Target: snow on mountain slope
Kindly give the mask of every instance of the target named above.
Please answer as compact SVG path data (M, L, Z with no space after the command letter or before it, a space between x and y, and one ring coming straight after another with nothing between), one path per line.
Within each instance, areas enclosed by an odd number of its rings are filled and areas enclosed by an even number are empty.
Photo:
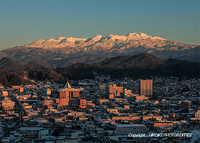
M74 57L82 57L92 55L97 55L101 56L101 59L121 55L133 55L142 52L150 53L159 56L163 58L171 58L171 57L190 60L194 61L199 62L198 58L199 56L198 51L200 46L196 45L186 44L165 39L155 36L150 36L146 34L140 32L138 33L130 33L126 35L115 35L111 34L107 36L98 35L94 37L90 38L76 38L70 37L68 38L64 37L60 37L56 39L50 38L52 39L45 40L41 39L29 44L23 45L25 46L20 46L1 51L1 56L14 57L19 60L26 63L32 60L38 61L42 60L46 62L51 61L55 59L59 59L63 60L68 59ZM95 59L91 60L95 62Z
M126 35L114 35L110 34L110 35L104 37L100 35L98 35L92 38L75 38L71 37L67 38L64 37L60 37L56 39L50 38L52 39L47 40L43 40L41 39L30 44L25 45L25 47L29 47L44 48L48 49L55 48L75 47L80 47L78 48L84 49L85 47L92 46L94 51L96 48L94 47L98 47L100 46L103 48L99 48L102 50L106 50L103 47L107 47L107 49L111 49L114 46L119 49L120 49L122 44L124 46L127 48L134 46L142 46L146 45L147 47L151 46L150 47L160 44L161 47L167 40L156 36L149 36L143 33L130 33Z

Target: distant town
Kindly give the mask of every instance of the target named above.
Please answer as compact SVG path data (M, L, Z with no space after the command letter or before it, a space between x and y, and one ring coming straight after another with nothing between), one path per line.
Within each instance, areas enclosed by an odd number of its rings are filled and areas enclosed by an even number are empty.
M152 77L148 79L134 79L125 77L121 79L113 79L109 76L96 76L95 79L72 80L68 80L66 84L59 84L49 80L39 81L31 80L31 84L21 85L13 85L9 87L1 85L0 90L0 142L3 143L94 143L92 142L100 143L104 142L119 143L141 143L145 142L166 143L177 143L200 142L200 78L180 79L174 76L164 77Z

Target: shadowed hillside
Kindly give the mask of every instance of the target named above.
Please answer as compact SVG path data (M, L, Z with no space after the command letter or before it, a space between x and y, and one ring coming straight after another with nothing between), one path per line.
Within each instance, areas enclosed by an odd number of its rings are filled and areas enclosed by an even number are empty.
M5 69L7 71L12 71L16 72L22 70L24 67L24 65L19 62L18 63L11 59L12 58L5 57L1 59L0 62L0 69Z

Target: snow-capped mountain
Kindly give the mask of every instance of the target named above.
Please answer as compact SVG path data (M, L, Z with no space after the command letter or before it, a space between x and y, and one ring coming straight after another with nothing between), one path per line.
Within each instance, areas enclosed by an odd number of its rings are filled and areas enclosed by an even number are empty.
M176 50L181 51L187 49L193 48L196 46L194 45L183 44L176 42L171 41L155 36L149 36L143 33L130 33L126 35L113 35L111 34L105 37L101 36L103 35L98 35L92 38L78 38L68 37L70 38L61 37L54 39L52 38L47 40L43 40L41 39L30 44L25 45L24 47L42 48L46 49L61 48L70 48L69 52L73 51L72 47L73 48L86 51L102 51L114 49L118 49L119 51L126 50L131 48L132 49L136 48L140 46L144 47L144 49L150 49L162 51L165 50ZM165 46L168 45L170 46Z
M85 62L90 63L97 62L103 59L110 57L121 55L133 55L140 52L144 52L153 54L159 56L163 58L175 58L193 61L199 62L199 45L193 45L172 41L155 36L150 36L146 34L142 33L130 33L126 35L113 35L111 34L107 36L98 35L92 38L76 38L70 37L68 38L64 37L60 37L56 39L50 38L52 39L44 40L40 39L32 43L21 46L16 47L2 51L0 55L11 57L26 63L30 61L41 61L51 63L52 65L59 66L67 65L78 62Z

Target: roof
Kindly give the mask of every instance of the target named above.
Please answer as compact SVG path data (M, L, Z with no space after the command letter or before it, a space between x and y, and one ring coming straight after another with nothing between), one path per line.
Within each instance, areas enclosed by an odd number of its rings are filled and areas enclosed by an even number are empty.
M70 84L68 83L70 82L67 82L64 87L65 88L71 88Z
M41 127L20 127L21 132L23 129L24 131L31 130L38 130L38 131L44 128Z
M104 129L102 128L96 128L96 130L100 131L104 131Z
M119 127L147 127L145 125L141 124L120 124L115 126Z
M59 89L59 91L80 91L78 89L72 88L61 88L63 89Z
M119 141L119 139L115 136L109 136L110 140Z
M40 132L49 132L49 130L47 129L44 129L40 130Z
M62 140L66 138L66 136L59 136L58 135L57 140Z
M59 89L59 91L64 91L70 89L70 90L74 90L79 91L78 89L72 88L69 83L70 82L67 82L64 87L64 88Z

